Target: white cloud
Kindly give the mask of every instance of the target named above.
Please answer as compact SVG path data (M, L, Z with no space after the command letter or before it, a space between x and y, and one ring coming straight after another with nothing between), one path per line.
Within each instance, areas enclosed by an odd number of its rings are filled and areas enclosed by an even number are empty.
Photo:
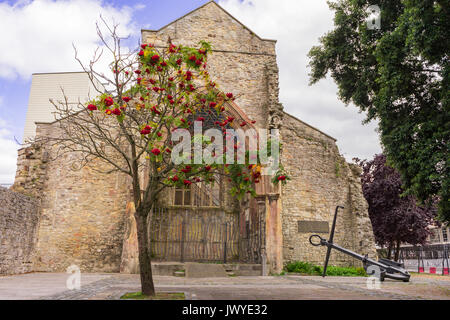
M33 1L19 1L14 4L0 3L0 30L2 30L2 40L0 44L0 79L16 80L18 78L29 79L32 73L45 72L78 71L82 69L74 57L73 43L77 48L80 59L86 64L91 58L99 43L95 22L100 20L100 15L111 25L115 23L119 24L118 31L119 36L139 36L139 26L135 25L132 16L135 11L146 7L141 4L131 7L127 6L117 7L100 0L69 0L63 1L41 0ZM13 125L0 117L0 183L13 183L15 174L18 144L14 140L12 131ZM111 56L105 53L98 66L98 70L105 71Z
M10 129L10 125L4 120L0 118L0 184L13 184L16 170L17 148L18 150L19 146L15 141L12 133ZM2 100L0 96L0 107Z
M134 25L132 18L134 10L143 9L142 4L133 8L126 6L118 8L98 0L70 0L64 1L36 0L34 1L22 1L13 5L6 3L0 3L0 30L7 31L2 33L2 41L0 45L0 77L12 79L18 77L29 78L32 73L39 72L71 71L80 70L80 66L74 59L74 51L72 47L72 42L76 46L83 61L90 59L98 43L98 38L95 27L95 23L101 15L109 22L114 21L119 24L119 35L138 35L139 27Z
M364 114L359 114L357 108L351 105L346 108L342 102L337 99L337 87L331 79L323 80L312 86L308 86L309 72L307 54L311 47L318 44L318 39L333 28L333 12L329 10L326 1L296 0L282 0L278 1L268 0L219 0L219 4L239 20L263 38L277 39L277 57L280 70L280 100L283 104L286 111L330 135L337 139L337 143L342 154L349 160L353 157L370 158L376 153L381 152L378 136L375 132L376 124L364 125L360 124L364 118Z

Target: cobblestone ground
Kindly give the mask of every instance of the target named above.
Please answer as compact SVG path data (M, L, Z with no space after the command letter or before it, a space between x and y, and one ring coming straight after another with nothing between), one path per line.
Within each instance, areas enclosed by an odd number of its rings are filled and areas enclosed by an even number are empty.
M155 276L155 283L157 291L170 292L184 292L187 299L197 300L212 299L232 300L237 299L248 300L275 299L298 300L296 299L316 300L320 299L385 300L450 299L450 277L435 277L413 276L410 283L406 283L387 280L381 284L380 289L367 289L367 278L357 277L322 277L288 275L271 277L241 277L192 279L164 276ZM139 275L111 274L81 274L81 290L66 290L67 274L59 273L33 273L24 275L0 277L0 299L80 300L110 300L119 299L121 295L127 292L139 291Z

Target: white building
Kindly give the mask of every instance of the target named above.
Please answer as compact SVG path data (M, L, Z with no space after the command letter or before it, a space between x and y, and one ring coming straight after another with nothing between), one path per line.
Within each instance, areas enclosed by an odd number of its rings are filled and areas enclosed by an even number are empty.
M64 101L64 94L68 99L69 103L77 104L79 100L83 103L90 99L95 98L98 94L90 81L87 73L83 72L60 72L58 73L36 73L32 75L32 82L30 92L28 107L24 129L23 142L26 143L29 139L34 137L36 128L35 122L51 122L55 120L54 112L54 106L49 102L49 98L55 101ZM63 96L62 88L65 91Z

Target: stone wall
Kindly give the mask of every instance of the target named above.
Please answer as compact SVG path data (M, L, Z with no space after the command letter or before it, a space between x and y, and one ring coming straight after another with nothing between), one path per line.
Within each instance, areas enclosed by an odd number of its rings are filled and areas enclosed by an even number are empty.
M158 47L167 47L169 38L175 44L179 44L187 46L197 46L199 41L204 40L211 43L213 51L208 58L208 71L224 92L232 92L237 98L235 102L251 120L257 120L257 127L267 127L267 122L269 97L268 92L269 79L274 80L278 86L278 74L270 74L269 65L276 65L275 41L262 39L241 24L214 2L210 2L205 5L159 30L142 30L142 38L144 43L151 43Z
M124 233L125 211L129 192L127 178L118 173L108 174L103 174L97 171L105 169L103 161L93 162L79 170L71 164L81 163L79 154L69 153L56 157L56 151L36 143L19 151L18 166L15 183L12 189L27 194L32 194L41 199L39 235L36 247L36 253L34 263L34 271L65 271L67 267L73 264L78 265L82 271L101 272L118 272L120 267L122 244ZM36 138L54 134L58 131L57 123L48 124L38 123Z
M32 263L37 237L37 229L39 221L38 207L39 203L35 198L29 197L5 188L0 187L0 274L18 274L32 271Z
M283 146L282 155L282 162L292 179L282 190L282 210L284 263L295 260L306 261L322 264L325 256L325 247L313 247L307 239L316 232L299 232L298 221L321 221L328 222L330 230L335 208L339 204L346 208L338 214L335 238L335 243L362 254L368 253L372 258L376 256L373 233L367 210L367 203L362 194L357 166L348 164L340 154L333 138L291 116L286 114L284 118L281 134ZM346 255L333 251L330 263L338 265L351 265L358 264L356 260ZM321 237L328 238L328 233L322 233Z

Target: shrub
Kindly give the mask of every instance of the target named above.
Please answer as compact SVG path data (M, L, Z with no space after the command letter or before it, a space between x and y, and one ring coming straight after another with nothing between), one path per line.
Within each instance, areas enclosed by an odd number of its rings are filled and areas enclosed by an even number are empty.
M318 266L308 262L299 261L295 261L287 264L284 268L285 272L296 273L311 275L321 275L323 272L323 266ZM328 266L327 271L327 275L332 276L368 276L363 268L348 267Z

